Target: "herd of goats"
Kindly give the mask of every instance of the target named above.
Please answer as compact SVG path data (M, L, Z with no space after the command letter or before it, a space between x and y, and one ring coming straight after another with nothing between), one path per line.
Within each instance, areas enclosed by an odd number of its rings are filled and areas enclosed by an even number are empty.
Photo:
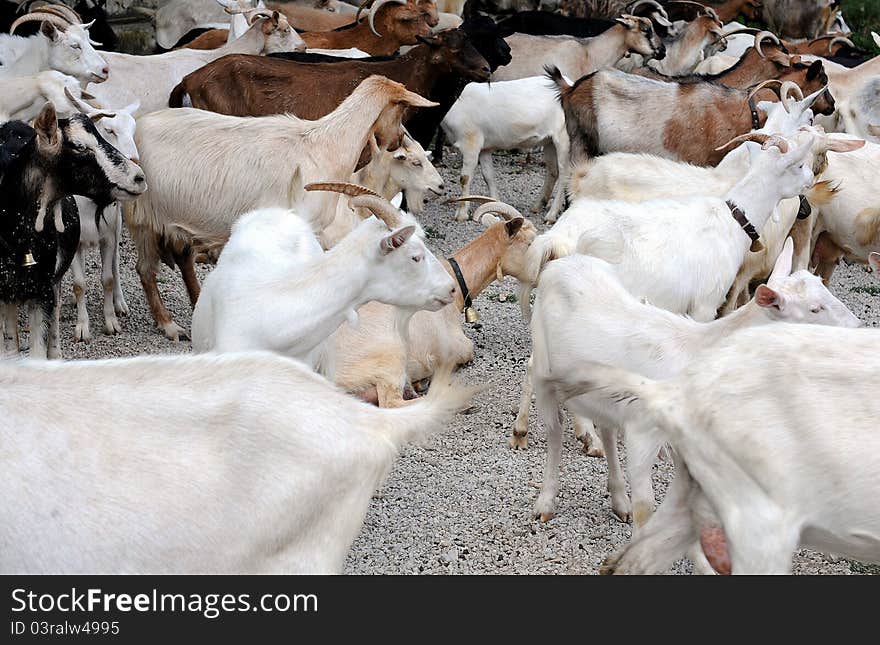
M551 521L558 491L564 408L588 454L606 457L612 513L633 524L633 541L602 564L605 573L663 573L685 556L699 573L786 573L799 547L880 563L880 332L866 327L826 287L839 260L880 266L880 59L852 43L840 0L562 0L375 0L357 8L335 0L253 3L249 0L170 0L151 12L160 54L120 54L102 2L82 0L73 8L57 2L0 2L0 148L0 490L0 572L340 572L374 495L403 445L443 428L480 390L453 381L453 369L475 359L462 322L474 320L473 299L495 280L514 277L533 346L510 446L525 449L532 398L547 436L547 461L534 517ZM75 341L90 341L84 253L99 246L105 334L125 334L118 316L128 312L119 273L123 221L137 251L137 272L155 324L171 342L191 338L193 354L65 362L60 359L61 280L70 269L77 309ZM447 191L426 147L438 161L446 141L461 152L460 195L450 199L449 219L481 221L483 233L446 259L431 253L418 220L426 201ZM542 146L547 178L533 209L548 226L544 233L500 196L491 153ZM177 325L163 303L157 277L161 263L180 270L193 310L191 331ZM676 473L660 505L655 502L652 467L665 456ZM478 164L490 195L469 194ZM216 263L201 285L196 262ZM29 332L26 353L20 341L24 313ZM626 446L626 471L621 470L618 439Z

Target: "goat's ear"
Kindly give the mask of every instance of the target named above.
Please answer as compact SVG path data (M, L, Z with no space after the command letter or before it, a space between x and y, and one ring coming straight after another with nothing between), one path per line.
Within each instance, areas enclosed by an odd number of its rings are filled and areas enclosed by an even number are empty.
M140 101L136 99L136 101L124 107L121 111L125 112L132 116L136 113L140 106Z
M523 218L519 217L508 221L505 224L509 238L513 238L517 234L522 227L524 223Z
M807 72L807 80L813 80L818 77L822 70L823 66L821 60L815 60L810 66Z
M782 296L776 291L766 285L760 285L757 289L755 295L755 301L760 307L767 308L775 308L780 309L782 308L783 300Z
M625 26L630 29L634 29L637 25L636 21L630 16L623 15L615 19L615 22L619 23Z
M38 137L38 144L42 147L55 147L60 145L60 135L56 111L52 103L48 101L34 121L33 125Z
M52 23L45 21L40 24L40 32L47 38L55 42L59 37L60 32Z
M393 152L393 158L398 161L402 161L406 159L407 156L405 151L401 148L399 148Z
M403 246L410 238L415 233L415 226L407 226L392 233L380 241L380 254L386 255Z
M779 256L776 261L768 281L771 285L774 281L783 279L790 276L793 262L793 238L787 237Z

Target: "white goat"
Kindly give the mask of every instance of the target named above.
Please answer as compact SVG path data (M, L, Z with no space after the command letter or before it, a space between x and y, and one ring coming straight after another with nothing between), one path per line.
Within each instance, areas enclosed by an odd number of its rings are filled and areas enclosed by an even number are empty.
M0 78L34 75L42 71L55 70L76 78L84 88L87 83L100 83L107 80L109 72L107 61L93 47L89 38L88 25L74 24L56 14L35 11L19 18L13 23L12 30L20 24L33 21L41 21L40 31L29 38L0 33Z
M210 238L227 237L235 220L243 213L267 207L293 208L307 219L318 236L335 218L338 194L301 194L301 183L348 180L370 136L379 136L380 144L389 147L402 138L400 119L406 107L431 107L437 104L406 90L404 86L380 76L372 76L362 81L350 96L333 112L317 121L305 121L289 115L258 117L231 117L188 108L162 110L139 119L136 140L144 170L151 179L150 190L124 216L139 251L138 269L154 318L169 339L178 340L183 331L171 318L159 296L155 281L161 245L177 254L193 306L198 298L198 284L190 254L184 256L182 249L190 244L193 230Z
M583 394L602 400L607 422L673 445L677 474L661 506L627 547L606 560L603 573L663 573L698 540L717 571L741 574L790 573L794 550L804 547L870 562L880 562L880 507L875 493L880 487L880 434L875 429L879 412L880 336L874 331L782 324L739 331L693 360L679 376L659 382L602 365L578 365L573 371L557 373L551 386L560 400Z
M618 282L613 265L594 257L575 255L550 263L541 276L532 324L533 354L530 364L538 409L548 433L548 455L542 491L535 508L536 515L545 521L553 516L558 488L562 427L559 421L559 405L546 381L554 375L572 370L584 362L601 363L632 370L651 378L667 378L675 375L691 363L699 352L727 337L737 329L779 321L857 327L861 322L823 286L820 279L804 269L791 274L793 243L789 237L766 286L759 286L754 300L730 315L711 322L700 323L639 301ZM608 464L608 485L614 513L624 522L632 518L636 526L642 526L653 510L654 498L651 480L651 467L658 448L633 450L630 433L626 433L628 464L633 495L632 513L617 455L616 425L601 425L600 432ZM573 414L598 420L605 418L589 394L569 400L566 405Z
M305 51L305 44L283 16L274 11L271 15L257 14L251 26L243 36L232 43L215 50L203 50L183 49L150 56L139 56L113 52L104 53L112 73L108 81L90 90L102 104L119 105L140 101L139 117L167 106L170 93L185 75L220 57L233 53L248 54L262 54L280 51Z
M0 122L13 120L30 121L36 117L48 101L61 113L76 111L76 107L68 100L65 90L78 97L83 96L79 81L73 77L54 70L49 70L26 76L16 76L12 77L0 75Z
M6 493L0 507L0 572L12 573L339 573L373 496L404 444L441 429L455 412L466 407L475 390L455 387L439 376L427 397L403 410L381 410L350 397L299 362L276 354L256 352L230 355L173 356L72 362L0 362L0 443L0 484Z
M564 205L564 188L568 166L569 137L566 130L564 113L558 99L555 84L544 76L507 81L487 83L469 83L445 117L441 125L450 143L460 150L462 155L461 184L463 195L467 195L478 161L492 198L499 199L492 158L492 151L543 145L546 174L541 195L533 207L533 213L541 210L553 199L544 221L554 222ZM456 214L456 220L461 221L468 219L468 205L463 201Z
M418 237L414 237L415 226L402 226L397 210L381 197L349 184L315 186L354 194L351 206L369 208L379 219L370 216L329 251L323 252L309 225L294 212L281 209L267 209L240 216L217 265L205 281L193 315L193 351L230 352L263 348L304 360L361 305L374 300L415 311L421 309L435 311L453 302L456 283Z

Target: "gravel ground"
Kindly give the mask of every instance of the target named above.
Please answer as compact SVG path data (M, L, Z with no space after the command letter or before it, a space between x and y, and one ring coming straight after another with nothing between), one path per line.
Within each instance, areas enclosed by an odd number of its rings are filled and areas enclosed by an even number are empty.
M530 347L529 332L520 318L518 303L498 300L515 291L515 282L491 285L476 301L481 321L466 330L477 346L476 360L461 370L466 382L493 384L478 397L472 413L456 417L446 432L423 445L407 447L371 505L363 528L346 562L345 571L352 574L451 573L501 573L506 574L595 573L604 557L627 543L631 529L613 516L605 484L606 472L604 460L585 457L570 431L565 438L562 462L563 470L557 516L545 525L530 518L542 474L545 445L542 432L532 422L529 448L525 451L511 451L507 443L519 398L520 383ZM90 253L87 262L89 310L92 324L92 342L73 344L76 308L69 304L62 307L62 350L66 358L75 359L190 352L189 342L171 344L154 328L134 267L136 253L127 236L122 248L124 286L131 314L122 320L123 333L115 337L103 335L98 252ZM502 197L525 213L538 194L544 172L538 152L529 166L522 154L495 154ZM880 283L862 266L843 266L836 272L832 291L869 325L880 326ZM438 233L428 241L437 253L452 253L481 232L478 223L455 223L451 207L432 203L422 221ZM191 311L181 279L164 267L159 288L177 323L189 328ZM801 574L848 574L872 569L804 551L796 557L795 570ZM456 187L461 158L451 152L440 171L450 186ZM656 467L656 479L662 488L669 479L670 469L662 463ZM482 179L478 178L471 192L484 190ZM688 572L687 563L679 563L674 572ZM69 275L63 286L67 298L71 292ZM200 266L201 278L209 270Z

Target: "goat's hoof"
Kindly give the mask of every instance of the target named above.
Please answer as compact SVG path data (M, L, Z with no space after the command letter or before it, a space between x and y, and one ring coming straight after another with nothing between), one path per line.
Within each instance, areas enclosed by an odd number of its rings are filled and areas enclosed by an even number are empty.
M88 324L78 323L75 329L74 338L75 342L85 342L87 343L91 341L90 330Z
M555 516L555 512L553 511L542 512L536 511L534 517L543 523L547 523Z
M527 449L528 443L528 437L527 432L522 432L515 430L509 441L509 445L512 449L517 450L523 450Z
M615 553L605 558L599 568L599 575L614 575L617 570L617 566L621 556L621 553Z
M173 322L163 327L163 331L166 337L173 342L178 342L182 340L191 340L188 332Z
M541 494L535 504L533 512L533 517L538 520L545 523L551 520L555 515L555 506L553 498L549 500L543 499L543 493Z
M583 444L582 451L586 456L596 458L604 458L605 454L603 448L598 446L589 444L587 441L581 440Z
M128 305L124 300L120 302L114 302L114 310L117 315L125 316L129 315L130 311Z
M623 523L632 523L632 513L629 507L629 504L612 505L612 510L615 516Z
M545 217L544 219L544 223L548 225L552 225L556 223L557 219L555 216L553 217Z
M117 318L114 317L105 319L104 332L107 335L114 335L122 332L121 326Z

